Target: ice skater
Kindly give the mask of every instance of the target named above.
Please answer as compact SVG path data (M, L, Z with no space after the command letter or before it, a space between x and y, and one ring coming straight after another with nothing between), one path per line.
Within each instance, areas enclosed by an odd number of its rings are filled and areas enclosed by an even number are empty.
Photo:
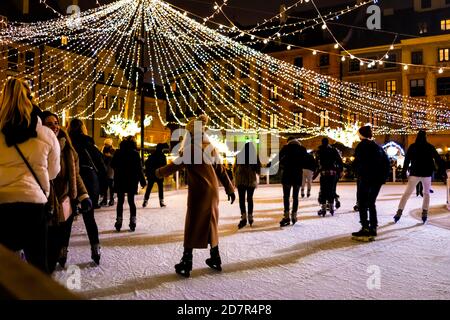
M180 157L173 162L155 171L156 177L160 179L170 175L183 168L187 170L188 191L187 208L184 237L184 250L181 262L175 265L175 272L185 277L189 277L192 269L193 248L206 248L210 244L210 257L205 261L208 266L218 271L222 270L218 244L219 244L218 222L219 216L219 179L223 186L232 204L235 200L234 187L228 176L226 169L219 161L218 153L210 143L205 131L208 119L206 115L201 115L197 121L191 120L186 127L187 133L183 139ZM195 155L203 155L200 163Z
M311 195L311 187L313 179L314 173L316 170L316 162L312 154L306 152L305 159L303 166L303 171L301 193L301 197L304 198L305 196L305 187L307 188L306 191L307 191L306 196L309 198Z
M400 219L407 202L410 196L420 181L423 185L422 220L424 224L427 221L430 198L431 180L435 167L438 167L440 172L441 169L446 180L446 175L442 161L434 146L427 142L426 131L420 130L417 135L416 140L409 148L405 157L403 172L403 179L406 179L407 173L409 172L408 184L399 204L397 212L393 219L397 223Z
M378 223L376 207L376 200L382 186L388 178L390 165L388 157L382 148L373 140L372 131L371 126L363 126L358 131L361 141L355 149L355 159L353 163L354 169L357 176L357 196L359 203L360 222L362 226L360 231L352 233L353 239L360 240L374 240L377 235L377 229Z

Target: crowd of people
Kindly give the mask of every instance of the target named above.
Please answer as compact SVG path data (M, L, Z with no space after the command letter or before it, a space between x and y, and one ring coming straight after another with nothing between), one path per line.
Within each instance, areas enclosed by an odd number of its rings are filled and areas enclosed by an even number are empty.
M61 124L58 115L47 111L42 112L33 100L28 82L15 78L9 78L4 85L0 99L0 212L2 216L0 224L0 243L13 251L23 251L27 261L46 273L52 273L58 264L62 267L66 265L72 226L76 216L81 214L89 239L92 259L98 266L101 258L99 233L94 212L102 206L116 206L117 217L114 227L118 233L122 230L125 195L129 205L130 216L129 225L130 231L135 231L137 222L137 210L135 199L139 186L147 188L142 206L147 207L152 187L157 183L160 208L165 208L163 179L179 170L186 171L188 191L183 253L180 263L175 265L175 271L188 278L192 269L193 249L210 248L210 257L204 262L213 269L222 271L219 249L219 185L223 186L231 204L236 200L235 187L238 191L240 214L239 229L254 224L254 195L259 182L261 164L254 144L248 141L236 156L236 162L230 175L222 164L218 152L212 147L206 133L208 118L204 115L190 121L186 127L187 133L182 142L180 158L210 151L208 160L198 164L194 161L174 161L167 164L163 145L159 144L143 165L134 137L124 137L116 151L111 139L106 139L102 151L98 149L81 119L72 119L66 131ZM308 152L298 139L290 137L279 153L284 210L279 226L284 227L298 222L299 196L311 198L311 183L320 175L319 207L318 216L335 215L335 210L340 207L337 185L343 173L344 164L338 151L324 138L314 155ZM376 200L382 186L388 179L390 168L389 160L383 149L374 141L371 126L364 126L359 129L360 142L355 149L353 169L357 177L357 208L360 216L361 230L351 235L358 240L372 240L376 237L378 224L376 206ZM408 184L394 217L395 222L399 221L411 194L420 183L423 196L422 217L424 224L428 215L431 187L431 177L436 170L438 175L445 175L444 166L434 147L426 141L426 132L421 130L407 152L402 177L408 177ZM202 139L193 139L196 123L201 122Z

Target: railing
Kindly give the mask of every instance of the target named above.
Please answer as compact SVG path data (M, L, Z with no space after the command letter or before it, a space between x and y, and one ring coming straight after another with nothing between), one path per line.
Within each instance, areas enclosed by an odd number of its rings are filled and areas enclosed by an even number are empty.
M15 254L0 245L0 300L78 300L80 298L58 283L32 266L19 259Z

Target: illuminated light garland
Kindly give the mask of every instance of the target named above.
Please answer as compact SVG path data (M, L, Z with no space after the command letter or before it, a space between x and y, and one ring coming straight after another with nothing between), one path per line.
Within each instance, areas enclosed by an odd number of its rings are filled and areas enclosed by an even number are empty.
M325 135L330 138L341 143L349 148L352 148L354 143L360 141L358 134L359 125L357 124L353 124L355 125L347 125L343 128L326 128L324 131L324 135Z
M120 115L113 115L110 119L106 126L102 127L107 135L112 135L117 136L120 138L131 136L135 136L137 134L141 132L141 128L140 128L138 123L131 119L122 118ZM144 120L144 128L150 125L153 119L151 116L146 116Z

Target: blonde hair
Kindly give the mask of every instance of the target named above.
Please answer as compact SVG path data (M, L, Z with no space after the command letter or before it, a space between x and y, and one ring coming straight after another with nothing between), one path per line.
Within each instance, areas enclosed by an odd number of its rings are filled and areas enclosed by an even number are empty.
M31 95L31 91L27 82L21 79L15 78L7 78L0 97L0 131L4 128L6 124L10 123L14 125L19 125L25 122L28 126L31 121L31 113L34 108L30 99Z

